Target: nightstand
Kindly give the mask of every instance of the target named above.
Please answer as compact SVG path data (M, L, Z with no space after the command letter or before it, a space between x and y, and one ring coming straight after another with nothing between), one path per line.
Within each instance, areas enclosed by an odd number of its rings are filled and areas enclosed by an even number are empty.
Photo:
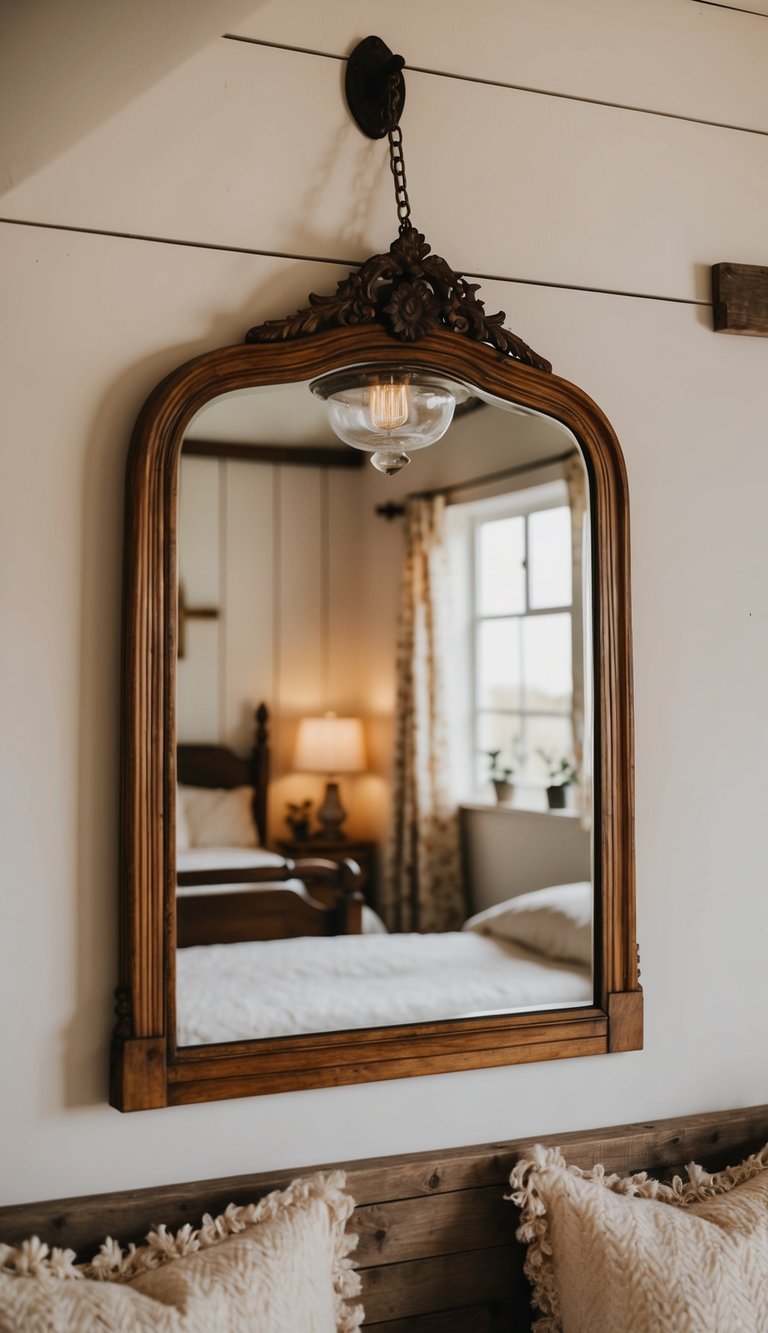
M282 855L297 861L302 858L324 858L337 863L348 857L354 860L360 865L363 877L361 888L367 904L372 907L376 907L377 853L377 845L374 841L356 840L351 838L342 840L329 840L311 835L306 839L298 842L285 840L277 840L276 849Z

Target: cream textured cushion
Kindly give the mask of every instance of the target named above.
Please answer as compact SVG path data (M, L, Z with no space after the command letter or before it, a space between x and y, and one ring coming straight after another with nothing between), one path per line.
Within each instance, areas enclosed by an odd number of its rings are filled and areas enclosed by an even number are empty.
M345 1235L345 1224L355 1204L343 1190L345 1175L338 1172L296 1180L287 1190L272 1193L255 1205L231 1206L218 1218L205 1217L199 1231L187 1225L173 1236L163 1226L148 1235L146 1247L125 1249L108 1239L90 1264L76 1265L72 1250L51 1250L35 1238L15 1248L0 1245L0 1333L246 1333L352 1333L360 1328L363 1308L346 1304L361 1286L348 1257L358 1238Z
M494 936L511 942L555 960L573 962L586 966L591 964L592 945L593 890L590 882L577 882L538 889L492 906L476 914L464 923L463 929Z
M189 840L187 846L196 847L214 847L235 846L252 848L258 846L258 837L252 809L254 790L251 786L242 786L229 789L180 786L181 794Z
M529 1245L525 1270L534 1288L534 1300L543 1316L533 1326L537 1333L707 1333L765 1333L768 1329L768 1147L739 1166L711 1176L695 1164L687 1168L689 1179L666 1185L640 1174L632 1177L606 1176L600 1166L589 1172L567 1166L559 1151L536 1146L530 1159L518 1163L511 1175L512 1199L523 1211L517 1237Z

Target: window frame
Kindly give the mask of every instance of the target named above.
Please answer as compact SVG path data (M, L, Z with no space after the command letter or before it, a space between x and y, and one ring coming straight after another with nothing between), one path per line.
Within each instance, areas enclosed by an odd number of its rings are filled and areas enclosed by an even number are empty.
M571 722L574 690L573 653L571 660L570 706L564 711L522 707L512 709L484 707L480 701L480 624L492 621L529 619L558 614L568 614L571 645L574 640L574 617L582 603L572 585L570 603L542 608L530 608L530 565L529 520L532 514L558 508L570 509L565 477L545 475L550 469L533 467L531 472L542 479L477 500L461 500L452 504L467 520L456 540L464 544L462 556L465 566L467 606L463 624L456 634L464 666L463 672L470 700L468 715L461 730L461 755L455 755L453 761L457 792L463 802L491 804L478 771L481 757L489 752L480 745L480 728L482 715L498 714L521 719L523 726L529 717L556 717ZM480 612L479 561L480 530L485 524L510 517L524 518L525 609L521 612L485 613ZM519 779L520 760L513 754L516 764L514 780L527 792L544 794L546 783ZM522 500L525 493L550 492L549 498ZM521 690L524 699L525 688L523 667ZM459 779L459 773L468 773L467 779ZM553 495L556 487L561 491L560 496Z

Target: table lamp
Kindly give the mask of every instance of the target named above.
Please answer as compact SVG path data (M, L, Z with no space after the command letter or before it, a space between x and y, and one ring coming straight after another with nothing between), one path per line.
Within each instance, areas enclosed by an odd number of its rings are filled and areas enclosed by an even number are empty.
M305 718L300 721L295 749L294 766L299 771L326 774L327 784L323 803L317 813L320 824L319 837L330 840L340 840L346 836L341 827L347 815L339 796L339 785L337 779L338 775L362 772L366 768L363 728L360 718L338 717L331 711L321 717Z

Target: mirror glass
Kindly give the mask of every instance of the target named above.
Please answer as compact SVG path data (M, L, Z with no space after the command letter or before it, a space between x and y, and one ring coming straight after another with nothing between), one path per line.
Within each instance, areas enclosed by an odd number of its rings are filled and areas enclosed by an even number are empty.
M592 662L589 490L586 470L574 436L552 418L471 395L457 410L447 435L390 478L333 435L323 403L303 384L240 391L211 401L187 428L179 474L177 737L177 1040L183 1046L472 1017L593 1003Z

